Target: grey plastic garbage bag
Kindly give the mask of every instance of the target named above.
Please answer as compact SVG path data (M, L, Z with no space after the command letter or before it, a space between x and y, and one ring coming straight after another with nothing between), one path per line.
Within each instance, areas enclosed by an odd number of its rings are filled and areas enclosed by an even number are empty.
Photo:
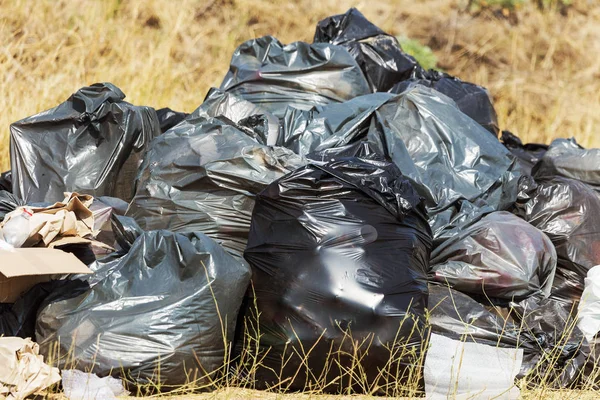
M320 21L317 26L314 37L314 42L324 42L345 47L356 60L366 77L373 92L386 91L396 83L409 78L414 68L419 65L413 57L402 51L400 44L394 36L387 34L369 21L356 8L352 8L344 14L331 16Z
M368 134L369 141L373 142L381 152L391 159L410 180L425 200L435 238L443 236L447 223L452 220L460 220L459 215L463 211L465 202L472 203L467 209L489 207L493 210L504 210L511 206L517 198L518 180L521 174L515 159L505 147L472 119L460 111L452 100L439 92L421 85L412 84L402 93L378 108ZM471 222L463 219L466 224Z
M190 117L155 140L141 168L135 196L126 215L133 217L144 230L167 229L180 232L200 231L219 242L229 251L241 259L246 244L255 196L270 183L304 164L304 159L284 148L265 146L230 121L223 119L207 119Z
M593 187L596 191L600 192L600 148L589 149L585 149L578 145L574 139L557 139L552 142L547 151L533 169L532 174L536 179L546 179L558 176L579 180Z
M285 46L272 36L267 36L245 42L236 49L232 57L230 68L220 87L222 90L239 95L246 100L258 105L280 118L288 105L303 109L309 109L315 105L342 102L354 97L370 93L369 85L357 63L344 47L323 43L310 44L298 41Z
M310 164L287 175L267 187L257 198L245 258L253 268L253 281L260 327L259 353L265 357L255 377L257 386L264 387L284 381L283 388L302 390L317 384L325 391L342 392L351 387L356 391L367 392L376 391L392 395L408 378L404 374L408 365L419 367L422 341L427 339L424 329L424 310L427 304L427 286L426 273L431 245L431 234L419 196L395 165L386 161L371 159L344 158L322 165ZM353 364L351 353L357 357L353 361L363 366L353 369L365 374L358 379L347 372Z
M148 107L138 107L123 101L125 96L121 90L109 83L99 83L79 90L63 103L54 108L11 124L11 161L13 192L28 203L35 202L54 202L64 199L64 192L75 192L97 196L113 196L129 201L133 194L133 185L138 168L151 140L160 133L156 112Z
M119 376L139 384L153 383L167 389L175 385L181 385L213 373L223 366L226 352L225 344L232 342L238 310L250 279L250 269L224 251L216 242L199 232L183 234L164 231L142 232L126 254L116 254L97 262L91 269L95 271L90 280L91 289L75 298L50 303L39 312L36 328L36 338L44 355L57 361L59 366L65 366L95 373L101 376ZM99 281L95 279L96 274L102 277Z
M464 81L445 73L433 70L426 71L419 67L413 70L413 73L409 79L400 82L389 90L393 93L402 93L410 84L417 83L432 88L449 97L453 100L461 111L470 117L495 136L498 136L499 128L496 111L493 105L492 99L487 89L478 85Z
M531 187L517 205L516 213L537 228L547 234L555 246L558 258L556 275L553 284L552 297L570 303L580 298L584 288L584 280L589 269L600 263L600 195L590 186L576 180L558 177L547 180L539 180L535 186Z
M493 298L519 301L527 297L544 298L549 297L556 269L556 253L553 244L545 234L525 221L510 213L501 211L489 214L474 224L462 230L434 249L430 261L432 278L436 281L448 284L455 289L472 294Z

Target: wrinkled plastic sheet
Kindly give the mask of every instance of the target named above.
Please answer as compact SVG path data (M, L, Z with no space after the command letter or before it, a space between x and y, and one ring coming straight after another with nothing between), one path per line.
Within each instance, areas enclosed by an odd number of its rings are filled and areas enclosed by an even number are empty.
M517 204L516 213L537 228L544 232L552 241L556 249L558 258L556 275L553 284L552 297L570 303L576 301L580 298L584 288L584 280L589 269L600 263L600 195L590 186L576 180L559 177L538 180L537 184L526 190Z
M539 179L546 179L558 176L574 179L592 186L596 191L600 192L600 148L589 149L585 149L578 145L574 139L557 139L552 142L547 151L532 171L534 178Z
M179 234L166 231L143 232L134 242L127 253L116 253L98 261L90 267L95 273L88 278L91 289L74 298L50 303L39 312L36 328L36 336L43 354L58 360L58 365L92 372L102 377L111 374L143 385L152 382L166 389L192 381L206 379L205 374L214 374L223 364L225 357L224 342L232 342L238 310L250 279L250 269L228 254L215 242L202 233ZM59 341L58 350L53 347Z
M460 232L434 249L430 262L432 279L442 283L447 283L452 287L463 292L500 299L517 301L530 297L541 299L550 295L556 269L557 255L551 240L542 232L523 220L508 212L493 212Z
M361 95L371 93L369 85L360 68L352 56L344 47L323 43L310 44L302 42L296 42L284 45L272 36L266 36L245 42L236 49L231 60L231 66L222 83L220 89L237 95L250 102L258 105L277 117L281 117L288 106L303 109L309 109L316 105L342 102Z
M11 161L13 193L28 203L35 202L53 202L61 200L64 192L77 192L97 196L112 196L128 201L132 198L135 175L150 141L161 132L156 114L152 108L134 106L124 101L124 93L109 82L82 88L71 96L67 101L54 108L11 124Z
M502 134L501 138L504 145L517 159L524 173L531 176L533 166L541 159L546 152L549 146L544 144L531 143L523 144L520 138L508 131L502 131Z
M310 164L274 182L258 195L252 218L251 231L244 256L253 269L253 287L255 292L261 335L258 352L265 355L262 366L256 373L256 385L267 387L287 378L286 388L301 390L314 383L314 377L324 376L323 389L330 392L342 392L351 384L348 375L343 372L353 361L346 355L358 351L370 388L391 394L405 367L418 365L424 333L424 311L427 301L426 273L431 245L431 233L420 198L408 180L403 177L396 166L386 161L370 159L343 158L323 165ZM399 351L400 342L407 353L414 351L414 358ZM306 360L302 360L303 349L312 349ZM355 348L352 340L362 344ZM355 390L371 390L362 387Z
M402 51L400 44L394 36L387 34L369 21L356 8L352 8L344 14L336 15L325 18L318 23L314 37L314 43L329 43L345 47L355 59L366 77L373 92L387 91L397 82L410 78L412 71L417 67L418 63L413 57Z
M304 159L287 149L280 147L270 147L259 142L260 138L253 137L237 125L225 119L191 117L155 140L140 171L136 194L126 215L133 217L144 230L167 229L179 232L201 231L215 240L240 259L245 248L255 196L270 183L305 164Z

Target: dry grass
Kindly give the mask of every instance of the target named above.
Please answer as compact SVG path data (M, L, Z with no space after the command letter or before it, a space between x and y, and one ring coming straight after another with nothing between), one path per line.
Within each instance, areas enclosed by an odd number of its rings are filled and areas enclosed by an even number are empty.
M0 0L0 163L1 170L9 167L8 145L9 123L56 105L80 87L99 81L110 81L120 87L134 104L191 111L201 103L209 87L218 85L227 70L231 54L238 44L252 37L271 34L286 42L298 40L311 41L317 21L330 14L343 12L351 6L357 6L371 20L390 33L416 38L433 49L445 70L464 79L486 85L494 96L502 128L514 131L529 141L548 141L555 137L575 137L586 146L600 146L600 138L592 133L600 120L600 65L600 10L592 1L580 0L565 17L556 11L541 12L531 5L517 12L518 21L483 14L475 18L461 11L460 0L380 0L376 2L339 0L273 2L264 0L148 1L128 0L85 1L47 0Z

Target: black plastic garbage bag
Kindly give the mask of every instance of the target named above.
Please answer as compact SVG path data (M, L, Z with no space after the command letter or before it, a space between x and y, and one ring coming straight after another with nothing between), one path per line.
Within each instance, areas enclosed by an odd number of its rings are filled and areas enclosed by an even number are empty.
M466 82L445 73L433 70L426 71L419 67L414 69L412 76L408 79L400 82L389 91L395 93L402 93L411 83L417 83L432 88L454 100L459 109L478 123L495 136L498 136L499 130L497 115L493 105L492 99L487 89L481 86L472 83Z
M12 192L12 173L10 170L4 172L0 174L0 190L3 191L7 191Z
M230 68L221 85L222 90L239 95L244 99L260 106L277 117L282 117L287 105L303 109L309 109L315 105L343 102L354 97L370 93L369 85L357 63L345 48L324 43L310 44L298 41L285 46L271 35L245 42L237 48L233 55Z
M552 240L558 256L557 269L552 290L552 297L570 303L580 298L584 288L584 280L589 269L600 264L600 195L590 186L572 179L556 177L548 180L540 180L537 185L530 188L526 196L517 203L516 213L531 224L545 233Z
M541 299L549 296L555 275L557 258L553 244L545 234L528 223L508 212L501 211L489 214L476 223L457 233L454 237L447 240L433 250L430 261L432 280L448 284L459 291L491 298L519 301L529 297Z
M573 324L573 318L563 304L550 299L545 299L540 302L529 299L522 303L512 303L510 308L486 307L467 295L444 286L429 285L429 300L428 321L432 332L456 340L471 342L497 347L517 349L523 349L523 362L517 379L525 378L525 383L530 387L542 386L556 389L570 387L577 384L583 375L583 368L586 363L586 348L582 341L582 334Z
M247 241L255 195L275 180L305 164L304 159L285 148L267 146L260 143L237 125L224 119L207 119L190 117L155 140L141 168L135 196L126 215L133 217L144 230L168 229L179 232L201 231L221 244L241 260Z
M89 286L86 282L79 280L54 280L37 284L25 293L13 304L2 304L5 308L0 314L0 336L15 336L23 338L34 338L38 310L51 302L75 297L87 290Z
M600 192L600 148L589 149L585 149L578 145L574 139L557 139L552 142L547 151L533 169L532 174L536 179L545 179L560 176L578 180L594 187L596 191Z
M11 158L13 193L28 203L35 202L54 202L64 199L63 192L76 192L96 196L114 196L128 201L132 198L135 175L150 141L161 132L156 114L152 108L135 106L122 100L126 97L121 90L109 83L99 83L79 90L65 102L54 108L11 124Z
M163 133L165 132L186 118L189 114L182 112L178 112L174 111L169 108L163 108L156 110L156 112L161 132Z
M393 98L377 109L368 134L369 140L398 166L404 175L408 177L425 200L435 237L442 237L451 220L462 221L467 224L471 222L468 218L461 218L461 213L487 207L491 210L503 210L511 207L517 198L518 184L521 172L514 157L497 139L486 133L480 125L458 109L451 99L430 88L413 83L401 94ZM471 203L468 207L463 203Z
M356 8L352 8L344 14L331 16L320 21L317 26L313 42L324 42L345 47L356 60L366 77L373 92L387 91L396 83L410 78L412 71L419 65L413 57L402 51L400 44L394 36L387 34L369 21Z
M25 202L18 198L9 191L0 190L0 223L4 219L5 215L13 211L18 207L25 205Z
M522 169L525 174L531 175L533 166L541 159L546 152L549 146L544 144L531 143L523 144L520 138L508 131L502 131L501 139L506 148L517 158Z
M283 388L301 390L319 385L324 391L341 392L351 386L356 391L378 391L390 394L407 379L405 367L412 363L413 371L420 363L422 340L427 339L424 330L424 310L427 305L427 269L431 244L431 234L419 196L396 166L386 161L351 158L343 158L324 165L311 164L299 169L268 186L257 198L245 258L253 268L253 281L261 335L258 350L265 357L255 377L258 387L270 386L284 380ZM362 377L350 376L348 370L353 366L352 353L362 369L353 369Z
M53 302L40 311L36 327L36 338L42 352L49 360L58 360L57 365L62 368L66 366L95 373L101 376L120 376L141 385L152 383L163 390L200 379L222 367L226 357L225 342L228 346L232 340L238 311L250 278L249 269L224 251L216 242L201 233L182 234L165 231L143 232L126 254L116 254L100 261L91 268L96 273L91 278L91 289L75 298ZM103 278L99 281L93 281L96 274ZM57 352L53 346L59 341Z

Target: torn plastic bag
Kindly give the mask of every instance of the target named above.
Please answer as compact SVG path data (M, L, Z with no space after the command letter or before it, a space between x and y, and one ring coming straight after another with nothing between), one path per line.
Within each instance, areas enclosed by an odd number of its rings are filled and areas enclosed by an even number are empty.
M54 108L11 124L11 163L13 178L13 192L28 203L35 202L55 202L63 199L63 192L76 192L96 196L112 196L128 201L132 198L135 175L150 141L160 133L156 112L151 108L134 106L124 101L125 95L111 83L101 83L80 89L65 102Z
M517 159L522 169L525 174L531 175L533 166L541 159L548 149L548 145L533 143L523 144L520 138L510 132L505 130L502 134L501 138L504 145Z
M53 281L39 283L34 286L25 293L13 304L6 304L0 315L0 336L17 336L22 338L35 337L35 326L39 309L50 302L74 297L89 289L88 284L80 280L51 280Z
M472 119L460 111L452 100L439 92L421 85L412 84L401 94L393 98L377 109L368 134L369 140L386 156L391 158L424 198L435 237L443 237L447 222L460 220L470 223L467 218L460 218L460 212L488 207L492 210L503 210L509 208L517 199L518 183L521 173L514 157L496 138L484 132L483 128ZM462 205L467 202L472 203L467 207Z
M305 164L304 159L285 148L267 146L260 143L235 124L224 119L207 119L190 117L155 140L141 168L135 196L126 215L133 217L144 230L167 229L178 232L201 231L221 244L230 252L241 259L247 241L255 195L275 180Z
M163 108L156 110L156 111L161 133L165 132L186 118L189 114L182 112L178 112L174 111L169 108Z
M4 219L5 215L15 210L19 207L25 205L25 202L18 198L9 191L0 190L0 223Z
M540 180L537 185L530 188L518 202L516 213L531 224L545 233L552 240L558 256L557 269L552 290L552 297L570 303L580 298L584 288L584 280L589 269L600 263L600 195L590 186L572 179L557 177L547 180Z
M323 165L309 164L269 185L257 198L245 258L253 268L253 279L260 330L259 353L265 357L255 377L258 386L263 387L284 381L283 389L300 390L316 385L327 392L345 392L351 385L355 391L393 393L397 382L407 378L403 373L408 365L419 365L422 346L426 336L424 330L424 310L427 305L427 270L431 245L431 234L419 196L397 167L387 161L345 158ZM359 356L366 375L359 388L352 384L347 370L353 363L348 354Z
M389 92L396 93L402 93L412 84L417 83L432 88L454 100L458 108L464 113L470 117L495 136L498 137L499 129L497 115L493 105L492 99L487 89L481 86L471 83L462 81L456 77L434 70L426 71L419 67L414 69L413 75L409 79L399 83L392 88Z
M581 181L593 187L598 192L600 192L600 148L590 149L585 149L578 145L574 139L557 139L552 142L547 151L533 169L532 173L535 179L546 179L558 176L569 178Z
M545 234L516 216L508 212L494 212L484 217L478 222L462 230L455 236L447 240L433 250L430 265L432 278L436 281L449 284L452 288L468 293L493 298L519 301L528 297L545 298L549 296L554 278L557 258L553 244Z
M4 172L0 174L0 191L7 191L12 193L12 173L10 170Z
M282 117L288 105L302 109L309 109L316 105L342 102L357 96L371 93L369 85L357 63L344 47L322 43L310 44L298 41L285 46L271 35L245 42L236 49L232 57L230 68L220 87L222 90L239 95L244 99L260 106L277 117Z
M317 26L313 42L322 42L344 46L355 59L366 77L373 92L387 91L396 83L409 78L414 68L419 65L413 57L402 51L400 44L395 37L387 34L369 21L356 8L351 8L344 14L331 16L320 21Z
M199 232L183 234L164 231L143 232L134 242L127 254L115 254L97 262L92 269L96 272L90 279L91 289L75 298L51 303L39 312L35 335L43 353L62 367L67 366L103 375L120 376L141 385L152 383L164 389L202 379L222 367L225 357L225 344L232 341L238 311L250 278L250 269L225 252L216 242ZM96 275L103 278L97 282ZM58 352L54 347L58 341Z

